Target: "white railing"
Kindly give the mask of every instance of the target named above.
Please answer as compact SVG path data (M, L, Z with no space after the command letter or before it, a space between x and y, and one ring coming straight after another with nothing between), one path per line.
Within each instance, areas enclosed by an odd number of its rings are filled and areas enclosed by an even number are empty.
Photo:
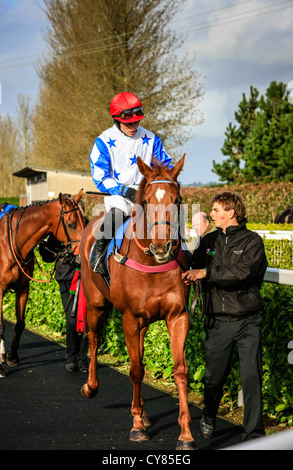
M293 270L289 270L273 268L267 268L264 279L265 282L268 282L278 284L288 285L292 286L293 284Z
M264 235L266 239L282 240L283 239L293 240L293 231L280 231L260 230L255 230L263 239Z

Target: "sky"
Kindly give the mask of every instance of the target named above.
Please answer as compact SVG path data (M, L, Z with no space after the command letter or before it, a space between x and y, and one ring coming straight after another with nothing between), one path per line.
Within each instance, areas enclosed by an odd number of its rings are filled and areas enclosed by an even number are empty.
M244 92L248 97L251 85L257 88L262 95L273 80L287 84L293 80L293 0L187 0L170 25L176 32L184 34L185 42L180 54L187 52L197 56L193 67L201 75L200 80L204 86L204 96L198 105L204 119L203 123L195 128L193 137L181 150L186 153L186 161L180 180L183 185L198 183L206 184L219 181L218 176L212 172L213 160L220 164L225 158L221 152L227 126L230 122L234 123L234 114L238 107ZM7 113L12 117L16 117L17 97L20 93L30 97L32 105L37 101L39 80L36 70L37 62L47 50L47 44L44 39L44 35L49 25L45 14L40 7L44 4L41 0L0 0L0 114L4 117Z

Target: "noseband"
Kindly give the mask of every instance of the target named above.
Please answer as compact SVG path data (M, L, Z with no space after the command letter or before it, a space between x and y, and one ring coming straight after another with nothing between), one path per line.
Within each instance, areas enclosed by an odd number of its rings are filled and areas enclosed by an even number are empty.
M154 226L161 225L168 225L174 228L178 228L178 233L180 233L179 229L180 213L180 211L178 215L178 223L176 224L166 220L158 221L156 221L151 224L148 221L147 215L146 212L146 203L144 203L144 208L145 216L149 230L150 231ZM131 215L131 219L132 233L134 237L135 242L144 253L149 255L152 256L152 254L149 247L143 247L139 242L135 234L133 218L133 212ZM166 183L175 185L178 191L179 201L181 205L182 199L178 189L179 185L175 181L171 180L154 180L146 184L146 187L151 184L157 184ZM179 241L179 236L177 240L178 241L172 240L173 245L178 245Z

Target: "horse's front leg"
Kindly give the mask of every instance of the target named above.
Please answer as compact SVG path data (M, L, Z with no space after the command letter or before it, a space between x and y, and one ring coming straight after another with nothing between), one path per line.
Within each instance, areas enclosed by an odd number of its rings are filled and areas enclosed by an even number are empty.
M25 310L28 298L29 292L29 282L28 282L20 288L16 290L16 298L15 302L16 308L16 322L14 330L14 336L11 343L11 349L7 356L6 361L9 366L14 367L19 366L19 361L18 352L20 340L22 333L25 327Z
M141 385L144 375L144 366L142 360L143 344L143 340L147 327L140 331L138 320L131 315L131 313L124 313L122 318L124 334L130 361L130 377L133 387L133 397L131 410L133 418L133 426L130 432L130 440L135 441L140 441L149 440L150 438L145 425L143 413L143 401L141 395Z
M192 436L190 428L191 421L187 396L188 398L188 369L185 356L185 345L189 327L187 314L182 314L174 320L169 321L166 319L167 328L168 328L170 336L170 344L174 362L173 372L179 395L179 417L178 422L181 428L181 433L178 439L176 450L195 450L196 448L193 436Z
M104 308L94 308L87 305L87 315L88 337L88 342L90 353L90 361L88 373L88 378L87 383L83 385L81 389L81 393L84 397L88 398L92 398L97 395L99 386L97 370L97 353L101 338L103 325L105 316Z

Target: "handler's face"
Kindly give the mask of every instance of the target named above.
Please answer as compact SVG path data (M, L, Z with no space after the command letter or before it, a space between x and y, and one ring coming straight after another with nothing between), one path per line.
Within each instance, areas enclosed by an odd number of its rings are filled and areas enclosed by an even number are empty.
M212 220L217 228L221 228L225 234L225 232L227 227L231 225L235 225L234 220L234 210L232 209L227 211L223 208L221 204L220 204L216 202L213 205L212 210L210 214Z

